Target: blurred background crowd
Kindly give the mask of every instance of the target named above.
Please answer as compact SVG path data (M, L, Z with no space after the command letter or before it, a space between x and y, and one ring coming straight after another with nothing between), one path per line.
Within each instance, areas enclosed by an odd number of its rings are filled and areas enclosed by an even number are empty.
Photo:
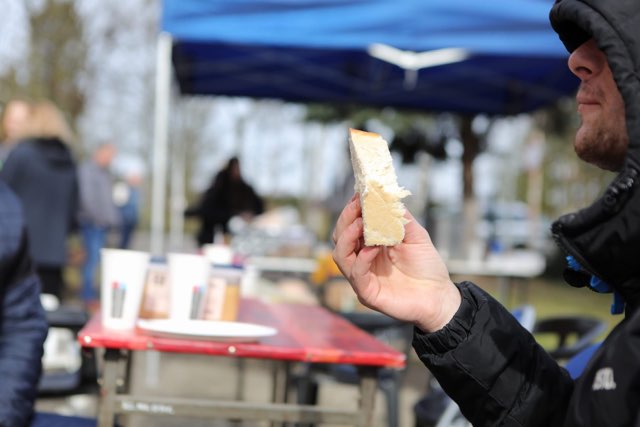
M99 261L99 252L102 247L111 246L128 249L137 224L141 199L140 189L143 171L130 166L116 174L109 170L118 151L112 142L102 142L86 160L78 160L77 139L60 109L50 100L31 101L23 98L7 101L2 113L2 152L0 177L18 196L24 210L31 257L41 281L43 293L50 294L59 299L79 297L88 305L95 304L98 298L93 284ZM82 290L75 294L66 286L66 266L82 266ZM81 236L81 244L72 246L68 243L74 235Z

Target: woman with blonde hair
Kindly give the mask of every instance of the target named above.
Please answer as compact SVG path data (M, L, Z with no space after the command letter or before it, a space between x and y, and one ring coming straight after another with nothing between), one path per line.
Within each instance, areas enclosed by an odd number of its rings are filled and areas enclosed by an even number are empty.
M42 283L43 292L53 294L60 298L64 287L63 270L67 260L67 238L75 226L75 219L78 201L77 168L69 145L74 139L71 129L60 110L50 101L44 100L32 104L21 136L7 158L0 172L0 176L16 194L22 203L27 227L31 255Z
M0 168L17 140L19 140L25 133L31 111L31 103L25 99L17 98L9 101L4 107L0 116Z

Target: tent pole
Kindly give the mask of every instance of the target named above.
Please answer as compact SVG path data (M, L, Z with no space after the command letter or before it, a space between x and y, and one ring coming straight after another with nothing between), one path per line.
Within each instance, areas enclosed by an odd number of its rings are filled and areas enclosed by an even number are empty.
M184 233L184 217L183 213L185 208L185 182L186 156L183 150L176 149L176 142L178 140L173 132L171 156L172 164L170 173L169 230L169 239L167 251L177 251L182 250ZM182 104L173 110L173 129L183 129Z
M153 162L152 201L150 251L152 255L162 255L164 248L164 237L166 186L167 157L168 143L170 94L171 86L171 71L172 37L167 33L161 33L158 37L157 45L156 68L155 110L154 127Z

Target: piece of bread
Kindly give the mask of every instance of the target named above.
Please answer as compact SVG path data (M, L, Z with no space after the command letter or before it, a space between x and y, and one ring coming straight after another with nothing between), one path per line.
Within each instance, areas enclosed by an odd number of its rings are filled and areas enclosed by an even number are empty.
M404 238L404 225L408 222L404 216L405 208L401 200L411 193L398 185L396 176L387 142L379 134L353 129L349 129L349 144L353 169L355 177L355 191L359 193L364 225L364 242L366 246L380 245L385 246L392 246L401 242Z

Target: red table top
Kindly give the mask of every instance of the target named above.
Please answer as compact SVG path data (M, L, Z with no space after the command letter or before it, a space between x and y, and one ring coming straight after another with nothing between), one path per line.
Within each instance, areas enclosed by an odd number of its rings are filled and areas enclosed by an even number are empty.
M202 354L322 363L339 363L400 368L405 366L405 355L358 328L340 316L320 306L296 304L268 304L252 299L245 299L241 301L238 321L252 323L277 328L278 334L263 338L256 342L239 343L219 342L209 340L159 337L150 335L138 329L130 331L119 331L109 330L102 327L100 313L96 313L78 335L81 346L133 350L153 350L171 352Z

